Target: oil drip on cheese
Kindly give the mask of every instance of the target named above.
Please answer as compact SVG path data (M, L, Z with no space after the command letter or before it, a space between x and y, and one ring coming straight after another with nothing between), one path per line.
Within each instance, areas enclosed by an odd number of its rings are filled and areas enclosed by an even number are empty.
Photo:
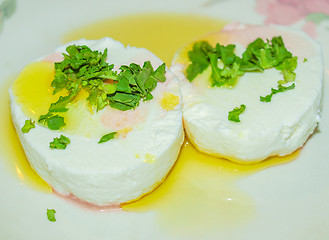
M45 61L37 61L26 66L17 78L12 87L13 92L16 97L16 102L22 106L22 109L25 115L37 122L40 116L47 113L50 105L58 100L59 96L64 94L64 90L54 95L53 94L53 88L51 87L51 83L54 78L54 63ZM103 129L98 123L99 115L91 114L91 110L88 105L86 99L88 94L82 89L73 102L70 103L70 110L61 114L65 119L66 126L65 124L63 131L90 137L91 136L96 136L105 134L107 130Z
M1 141L0 147L2 155L3 159L7 161L9 170L16 174L22 184L30 186L34 188L43 192L52 192L51 187L39 177L31 167L28 162L26 158L22 148L11 118L9 103L9 96L8 89L12 81L8 81L8 83L2 86L1 93L0 109L3 114L0 120Z
M199 153L187 140L182 148L181 153L175 165L164 182L151 193L134 202L123 204L122 208L129 212L142 212L155 211L156 219L163 225L178 232L188 230L201 231L218 227L226 228L241 224L251 219L255 213L255 209L252 199L237 187L237 182L246 175L274 165L281 164L292 160L297 157L298 152L283 158L271 158L261 163L250 165L241 165ZM149 49L166 62L168 66L177 49L195 38L208 32L220 30L226 22L207 18L185 15L159 14L145 14L143 15L132 15L115 19L106 20L72 31L63 38L65 42L75 40L80 38L95 39L109 36L126 44ZM2 119L1 126L4 131L2 142L9 139L8 143L4 148L10 166L16 169L17 174L23 183L35 186L44 191L51 192L50 187L39 178L29 166L18 140L10 118L8 103L8 94L1 95L7 97L3 100L1 106L6 118ZM36 103L38 111L46 113L50 104L45 104L38 106L38 99L42 95L34 94L30 99L21 99L21 104ZM48 81L48 85L41 83L39 89L31 89L31 91L40 91L50 97L49 103L53 102L50 86L51 77L45 74L44 81ZM34 63L36 68L45 69L52 68L46 63ZM30 112L28 116L35 119L36 113ZM154 160L148 157L145 164L149 164ZM134 26L144 26L142 32ZM156 28L158 34L153 34ZM73 116L69 121L75 121Z

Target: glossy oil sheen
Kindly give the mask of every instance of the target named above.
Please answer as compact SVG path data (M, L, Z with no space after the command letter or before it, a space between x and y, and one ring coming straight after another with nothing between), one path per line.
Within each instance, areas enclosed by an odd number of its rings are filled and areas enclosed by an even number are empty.
M149 194L137 201L123 205L122 208L127 211L140 212L151 211L155 212L157 221L176 233L192 232L196 234L206 230L210 231L216 229L228 230L241 225L251 220L256 213L256 210L252 199L245 193L239 189L237 185L240 180L249 175L269 167L289 162L293 160L299 155L299 151L285 157L272 157L255 164L239 164L231 162L227 160L207 155L200 152L187 140L183 146L179 158L167 178L159 187Z
M237 184L243 177L272 166L288 162L298 157L298 152L284 158L274 157L260 163L248 165L241 165L200 153L187 140L183 146L179 157L175 165L164 182L151 193L136 201L122 205L123 210L131 212L155 212L157 221L177 233L183 233L188 230L196 233L217 228L227 229L242 224L251 219L256 214L253 200L238 188ZM94 39L108 36L130 45L149 49L169 65L178 48L198 37L212 31L220 30L225 23L221 21L207 18L185 15L159 14L146 14L142 15L134 15L101 21L72 31L63 37L65 43L79 38ZM8 97L5 98L6 104L1 105L6 111L6 119L0 125L7 130L5 134L9 140L7 154L11 166L20 166L16 172L20 178L36 185L41 189L49 191L49 187L38 177L28 165L21 148L10 119L8 104ZM43 91L47 91L48 87L41 84Z
M52 192L52 190L47 183L44 182L34 171L30 166L26 158L22 148L13 124L11 117L9 103L9 98L8 89L12 81L8 81L5 85L1 90L0 98L0 109L3 114L0 120L1 142L0 146L2 155L8 164L9 170L15 172L22 184L25 184L41 191L48 192Z

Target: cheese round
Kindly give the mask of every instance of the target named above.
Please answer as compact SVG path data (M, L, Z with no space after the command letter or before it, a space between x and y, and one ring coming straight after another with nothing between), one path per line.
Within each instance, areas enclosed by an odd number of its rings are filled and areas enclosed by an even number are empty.
M157 85L156 89L152 91L153 99L149 101L141 101L139 106L135 110L121 111L108 107L96 112L91 112L85 99L78 100L70 105L66 120L68 125L62 130L51 130L38 124L27 133L22 133L21 129L27 119L31 118L37 122L39 115L34 113L34 109L38 109L31 99L27 98L28 93L20 94L28 86L32 92L41 87L44 81L48 81L47 85L51 89L49 81L44 79L33 81L28 81L28 77L34 66L27 66L10 89L10 104L13 122L28 160L35 171L60 194L66 195L71 194L84 201L98 205L118 204L134 200L153 190L156 186L162 182L177 159L184 137L182 123L182 111L179 85L174 75L167 69L166 76L166 81ZM89 46L93 50L103 51L108 48L108 61L118 70L121 65L128 65L133 62L142 65L144 61L150 60L154 70L163 62L146 49L125 46L118 42L109 38L97 40L81 40L69 43L60 47L52 54L44 58L39 59L35 64L47 65L62 59L61 54L67 46L72 44ZM65 150L51 149L48 144L61 134L69 138L71 142ZM104 143L98 143L102 135L113 131L118 132L116 138ZM35 92L35 99L39 96ZM50 101L44 98L45 103ZM40 109L45 105L41 103ZM50 104L46 104L47 109Z
M188 81L185 74L186 68L189 63L187 56L192 44L187 45L178 51L172 65L171 70L178 76L181 85L183 100L183 122L188 137L191 141L200 151L242 163L248 163L260 161L275 155L283 156L291 153L302 146L313 132L320 119L320 107L323 78L323 63L320 45L314 40L303 32L286 27L272 26L242 26L235 27L228 27L219 32L209 34L200 39L208 41L213 47L217 42L223 45L236 44L236 54L241 57L248 44L260 37L265 40L277 36L282 36L285 46L293 55L299 57L296 71L295 89L273 95L271 102L260 102L260 96L265 96L271 93L271 88L277 89L278 81L283 79L282 73L275 69L268 69L263 72L246 72L233 87L211 87L209 79L211 72L210 67L192 81ZM228 113L243 104L247 107L240 117L240 122L235 122L228 120Z

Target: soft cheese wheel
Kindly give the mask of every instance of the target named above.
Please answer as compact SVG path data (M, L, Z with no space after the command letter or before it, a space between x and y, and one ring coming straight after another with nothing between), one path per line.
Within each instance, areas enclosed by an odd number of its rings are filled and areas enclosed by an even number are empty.
M167 70L166 75L166 81L157 85L156 89L152 91L153 99L149 101L141 101L139 106L135 110L121 111L108 107L96 113L90 113L86 100L81 100L81 104L74 103L67 112L71 114L67 119L68 128L56 131L38 125L28 133L22 133L21 129L26 119L33 118L29 104L19 93L20 84L24 84L24 70L10 89L10 102L12 119L28 160L35 171L59 193L65 195L72 194L80 199L96 205L118 204L134 200L153 190L165 177L175 162L184 138L182 123L182 114L179 85L175 77ZM62 59L61 54L67 46L72 44L89 46L93 50L103 51L108 48L108 62L114 65L117 70L122 65L128 65L133 62L142 65L145 61L149 60L155 70L163 62L146 49L124 46L120 43L109 38L98 40L79 40L58 48L54 54L40 60L45 64L50 61L58 61ZM50 149L49 144L55 137L59 137L62 133L72 141L65 150ZM118 137L107 142L98 144L101 135L115 131L118 132ZM75 122L75 126L69 126L70 121Z
M187 56L192 44L186 46L177 53L172 65L171 70L179 77L182 90L183 102L183 122L187 135L191 141L200 151L239 162L247 163L259 161L275 155L283 156L291 153L302 146L313 132L320 119L319 115L323 80L323 64L321 48L318 43L303 32L286 27L272 26L240 26L224 28L221 32L212 33L199 40L207 40L213 47L217 42L223 45L236 44L236 54L241 57L248 44L252 42L259 37L265 40L277 36L282 36L285 46L293 55L299 57L296 72L295 89L273 95L271 102L260 102L260 96L265 96L271 93L271 88L277 89L278 81L283 79L282 73L274 68L266 70L262 73L256 72L246 72L233 87L210 87L209 79L211 72L210 67L190 82L186 78L185 71L189 62ZM241 122L228 121L228 113L242 104L246 105L246 110L240 116Z

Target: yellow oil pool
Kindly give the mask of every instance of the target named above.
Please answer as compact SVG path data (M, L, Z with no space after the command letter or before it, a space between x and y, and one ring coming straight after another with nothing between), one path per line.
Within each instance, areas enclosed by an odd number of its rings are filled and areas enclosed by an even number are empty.
M9 171L12 171L16 173L22 184L25 184L30 186L41 191L48 192L52 192L52 190L47 183L44 182L33 170L30 166L26 158L17 135L11 119L10 109L9 104L9 96L8 89L12 81L8 81L1 90L0 98L0 109L3 114L0 119L0 123L1 141L0 147L3 158L8 163Z

